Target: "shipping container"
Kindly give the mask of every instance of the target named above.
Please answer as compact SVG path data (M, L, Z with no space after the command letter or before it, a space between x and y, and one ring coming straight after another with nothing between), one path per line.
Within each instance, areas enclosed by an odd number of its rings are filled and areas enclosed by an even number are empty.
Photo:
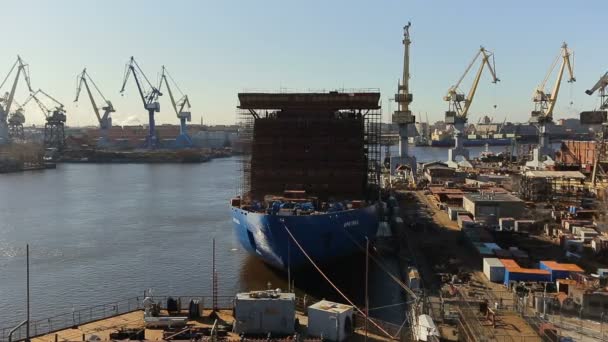
M346 305L323 300L308 307L308 327L307 331L308 335L315 337L322 337L326 340L333 341L343 341L349 339L352 334L354 325L353 322L353 307Z
M234 316L235 320L234 327L234 332L238 334L256 334L289 335L294 333L295 327L295 294L291 293L281 293L280 290L269 290L267 291L255 291L237 294L235 300Z
M499 259L501 263L505 266L505 274L504 283L507 287L513 281L538 282L546 282L550 281L551 276L550 272L546 270L536 269L532 269L524 268L520 267L518 263L511 259Z
M501 261L497 258L483 258L483 269L484 273L488 279L492 282L502 283L504 280L505 268Z

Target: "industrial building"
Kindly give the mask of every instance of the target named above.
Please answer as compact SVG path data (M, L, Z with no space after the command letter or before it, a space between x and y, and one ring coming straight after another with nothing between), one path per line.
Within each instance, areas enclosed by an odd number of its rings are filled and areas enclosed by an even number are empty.
M587 190L585 187L585 175L578 171L527 171L522 176L520 181L519 192L522 198L535 202L546 201L573 202L579 204Z
M548 270L551 274L551 281L554 282L559 279L566 279L570 277L572 273L582 273L585 271L575 264L563 264L553 261L540 261L540 269Z
M456 171L454 168L450 168L446 163L440 162L430 162L422 165L422 169L424 176L430 184L442 184L448 181L453 181L455 177Z
M472 214L476 221L484 221L497 223L500 217L507 217L518 218L523 215L525 207L524 201L508 193L479 192L481 193L466 193L463 197L463 208L467 211Z

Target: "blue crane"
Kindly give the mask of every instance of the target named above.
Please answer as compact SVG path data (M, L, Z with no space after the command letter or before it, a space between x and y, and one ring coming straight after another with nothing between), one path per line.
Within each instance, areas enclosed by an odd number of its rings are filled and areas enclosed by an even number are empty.
M129 62L126 66L124 76L123 84L120 93L124 93L126 84L130 75L132 74L137 86L138 90L145 109L148 111L149 117L149 130L148 135L146 138L145 146L151 149L156 148L159 146L155 128L155 124L154 113L160 111L160 105L157 98L162 95L158 87L153 86L152 84L145 75L133 57L131 57ZM141 83L145 80L145 84Z
M190 109L191 107L188 96L184 94L164 66L162 66L161 79L159 89L162 87L163 80L166 85L173 108L180 121L180 132L176 140L176 147L183 148L192 147L193 145L192 141L187 131L186 121L191 122L191 114ZM169 83L169 79L171 80L178 92L182 95L180 99L176 101Z

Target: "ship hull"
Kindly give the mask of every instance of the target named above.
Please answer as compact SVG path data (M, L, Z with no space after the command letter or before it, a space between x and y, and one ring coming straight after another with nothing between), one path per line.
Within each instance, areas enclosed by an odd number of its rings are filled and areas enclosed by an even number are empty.
M308 260L297 245L291 239L287 231L286 226L304 251L318 264L327 264L340 257L355 253L365 246L365 237L374 238L377 232L378 223L376 206L372 205L367 207L315 215L285 216L245 211L237 207L231 207L234 227L237 238L245 250L272 266L282 270L289 268L298 268L310 264Z

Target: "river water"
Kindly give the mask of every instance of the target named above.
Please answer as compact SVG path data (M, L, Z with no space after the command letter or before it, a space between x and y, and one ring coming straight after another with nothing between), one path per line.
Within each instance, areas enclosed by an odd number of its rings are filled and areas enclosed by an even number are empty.
M244 252L234 236L228 202L235 193L240 176L238 157L232 157L199 164L61 164L54 170L0 175L0 309L0 328L23 320L25 309L25 244L30 243L31 267L31 295L32 319L39 319L77 309L140 295L150 287L158 294L187 295L211 295L212 239L216 240L216 253L220 295L232 295L237 291L263 289L269 281L276 287L287 288L285 275L275 272ZM354 257L326 270L329 276L355 300L361 303L364 286L364 258ZM385 274L372 264L370 280L371 307L379 307L402 302L398 288ZM334 299L340 299L314 271L293 275L298 291ZM419 161L444 160L448 154L446 148L411 147ZM400 322L403 309L393 305L392 309L374 311L378 317ZM386 260L388 267L397 273L397 265L391 260ZM483 148L472 148L471 156L477 155ZM492 150L503 151L502 147Z

